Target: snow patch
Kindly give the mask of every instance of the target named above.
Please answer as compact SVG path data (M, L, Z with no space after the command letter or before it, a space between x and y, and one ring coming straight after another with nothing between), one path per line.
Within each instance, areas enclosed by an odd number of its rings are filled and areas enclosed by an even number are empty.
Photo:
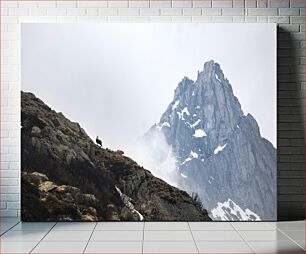
M185 107L181 112L177 112L177 114L178 114L180 119L182 120L186 120L184 118L184 114L188 115L189 117L190 114L187 107Z
M198 154L195 152L191 151L190 154L190 156L194 158L198 158Z
M165 122L160 125L163 127L169 127L170 129L170 124L167 122Z
M199 106L195 107L198 109L201 107Z
M192 158L188 157L188 158L184 160L181 164L182 165L192 160Z
M240 220L243 221L259 221L262 219L258 215L249 209L244 210L238 205L233 201L229 198L225 203L218 202L217 207L211 210L211 214L215 220L230 221Z
M139 217L140 221L143 221L144 219L143 215L138 211L137 211L132 203L131 204L132 199L130 197L123 193L122 192L116 185L115 188L119 195L122 201L126 207L130 209L132 213L136 213Z
M195 132L193 136L197 138L201 138L208 135L206 133L203 129L198 129L196 130L195 131Z
M196 153L197 152L191 151L188 157L189 158L187 158L180 164L183 165L188 162L195 158L198 158L198 154Z
M169 127L170 129L170 124L168 122L164 122L161 124L159 124L156 126L159 131L164 127Z
M219 145L214 151L214 153L215 155L222 151L226 146L228 144L226 144L222 146Z
M179 104L179 100L175 101L175 102L173 106L172 105L172 110L176 109Z
M220 83L221 81L217 75L216 73L215 76L216 78Z
M187 107L185 107L182 111L182 113L186 113L187 115L191 115L190 114Z
M187 178L187 176L182 173L179 174L184 178Z
M190 127L193 128L198 125L201 121L199 118L195 123L191 124Z

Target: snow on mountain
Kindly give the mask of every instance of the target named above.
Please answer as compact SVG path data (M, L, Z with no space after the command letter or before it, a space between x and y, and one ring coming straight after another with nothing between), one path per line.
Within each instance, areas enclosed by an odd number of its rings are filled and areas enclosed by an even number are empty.
M184 115L185 113L188 117L190 114L187 107L185 107L181 112L177 112L177 114L178 114L180 119L183 120L185 120Z
M215 74L216 79L220 82L222 82L218 76L219 75Z
M211 210L212 217L216 220L227 221L259 221L262 219L258 215L249 209L248 208L244 210L238 205L233 201L229 198L225 203L218 202L217 207Z
M215 155L222 151L226 146L228 144L226 144L222 146L219 145L216 149L215 147L214 153Z
M179 104L180 103L178 99L177 101L175 101L172 107L172 110L175 110Z
M179 174L184 178L187 178L187 176L182 173Z
M161 117L159 122L148 131L147 136L152 135L156 129L163 134L167 143L172 150L175 158L177 174L183 173L188 178L178 177L178 187L190 193L198 193L203 204L210 210L216 208L217 203L230 197L233 200L238 200L264 220L276 220L276 150L269 141L261 137L260 129L254 117L250 114L245 115L229 81L225 78L220 66L212 60L204 64L203 70L199 72L195 82L185 76L175 89L173 99ZM165 127L157 128L165 123L169 123ZM148 147L152 150L153 146L149 144ZM167 158L166 155L157 158ZM248 79L244 83L248 85ZM156 146L157 151L161 149Z
M199 118L194 124L190 124L190 127L193 128L198 125L201 121ZM195 116L195 115L196 114L192 115Z
M207 135L203 129L197 129L193 135L193 136L197 138L201 138L207 136Z
M122 201L126 207L130 209L132 213L136 213L139 217L139 220L142 221L144 220L144 218L142 214L137 210L135 208L131 201L133 200L130 197L123 193L122 192L116 185L115 188L119 195Z
M199 157L197 153L193 151L191 151L188 157L189 158L187 158L180 164L183 165L188 162L192 160L193 159L197 159Z
M198 154L196 152L192 151L190 152L190 156L194 158L198 158Z
M189 157L185 159L181 164L182 165L183 165L188 162L192 160L192 159L194 159Z
M160 125L163 127L165 126L170 128L170 124L167 122L165 122Z

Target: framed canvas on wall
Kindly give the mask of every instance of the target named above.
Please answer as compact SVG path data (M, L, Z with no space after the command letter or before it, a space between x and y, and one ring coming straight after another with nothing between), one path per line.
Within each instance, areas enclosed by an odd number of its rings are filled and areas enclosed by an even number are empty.
M227 220L234 221L277 220L276 192L276 24L185 24L23 24L21 39L22 77L21 106L22 144L22 220L27 221L214 221Z

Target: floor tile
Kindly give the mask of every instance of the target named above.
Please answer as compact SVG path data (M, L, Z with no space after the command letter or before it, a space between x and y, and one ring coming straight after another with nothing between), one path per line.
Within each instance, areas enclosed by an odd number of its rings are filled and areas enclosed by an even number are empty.
M32 231L11 231L11 230L2 236L1 237L1 241L12 242L29 242L40 241L47 233L48 232Z
M34 241L36 242L2 242L1 245L1 249L0 253L28 253L35 247L38 242Z
M76 230L77 231L81 231L83 230L88 231L93 230L96 224L96 222L58 222L54 227L52 230L53 231L72 231Z
M197 241L242 241L242 239L239 234L235 231L192 231L193 236L196 242Z
M305 240L296 240L295 242L302 248L305 250L306 249L305 244Z
M197 242L196 244L198 248L200 253L253 253L252 249L244 242L243 241L237 242L208 242L204 241L206 242Z
M262 230L260 231L267 230L275 230L275 227L271 224L268 222L233 222L231 223L236 230Z
M276 227L282 230L304 230L305 232L305 221L288 221L284 222L278 222L276 223Z
M36 247L32 253L57 253L75 253L73 254L79 253L83 253L84 250L86 246L87 242L70 242L66 241L68 242L40 242L37 247Z
M145 222L145 226L144 229L147 230L160 230L158 231L164 230L168 230L166 231L173 230L190 230L189 226L187 222Z
M53 230L49 232L43 240L43 241L48 242L52 242L50 241L57 242L67 241L69 242L88 241L92 232L93 231L75 231L77 230L71 231L53 231Z
M282 231L285 235L289 236L289 237L303 248L305 249L305 231L301 231L293 230L291 231Z
M1 228L0 233L1 236L3 234L7 231L9 230L6 228Z
M191 230L200 230L209 231L207 230L231 231L231 230L233 231L235 230L232 225L228 222L189 222L189 223Z
M103 241L142 241L143 239L143 231L94 231L90 240L91 241L98 241L96 242Z
M54 222L48 223L50 222L20 222L14 227L10 230L17 231L49 231L55 224Z
M9 228L19 224L21 222L1 222L1 227L4 227Z
M192 241L188 241L183 242L144 242L143 249L143 253L176 253L174 254L182 253L186 253L190 254L194 253L198 253L197 250L195 243Z
M304 250L297 245L290 241L272 241L258 242L254 242L250 241L252 242L248 242L252 248L255 252L256 253L284 253L289 254L300 253L304 253Z
M286 235L287 235L294 240L305 240L305 231L299 231L293 230L295 231L281 231Z
M277 222L268 222L275 230L277 227Z
M244 240L249 241L275 241L290 240L284 234L277 230L272 230L274 231L239 231L239 232L244 239Z
M136 253L142 253L142 242L140 241L138 242L89 242L89 243L86 249L85 253Z
M171 230L173 231L168 231L162 230L164 231L145 231L144 234L144 241L167 241L171 242L172 241L193 241L192 235L190 231L177 231Z
M143 230L144 226L144 222L98 222L97 226L96 226L95 230L119 230L117 231L126 230L130 231L135 230Z
M1 234L2 234L9 230L15 226L19 224L19 222L1 222Z

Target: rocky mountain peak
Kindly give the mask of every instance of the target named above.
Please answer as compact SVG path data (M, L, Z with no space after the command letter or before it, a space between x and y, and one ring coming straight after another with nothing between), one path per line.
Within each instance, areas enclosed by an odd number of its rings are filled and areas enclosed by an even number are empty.
M203 71L198 72L197 80L193 81L185 77L177 86L173 100L162 115L159 122L151 128L146 136L155 129L163 134L176 158L177 164L177 170L182 176L179 187L191 193L198 192L205 206L212 210L219 202L223 203L230 199L244 211L256 212L261 219L275 219L276 185L276 150L270 142L261 137L258 123L251 114L244 115L239 102L233 91L232 86L226 78L219 64L212 60L204 63Z
M184 77L180 83L179 81L179 83L176 89L175 88L174 96L174 100L178 99L179 98L183 95L184 95L185 91L186 93L189 88L190 90L190 88L194 83L195 82L187 77Z
M202 71L198 71L198 80L200 76L203 80L204 77L207 80L215 79L215 77L216 77L222 81L226 80L225 79L223 72L219 64L213 60L212 60L205 62L203 66L203 70Z
M166 111L162 116L160 120L159 126L168 138L172 139L176 138L180 139L183 137L177 137L179 132L188 133L198 144L200 140L205 147L205 153L204 158L213 153L214 149L219 145L224 145L226 141L232 134L243 115L240 103L234 95L232 88L228 81L224 76L219 64L212 60L204 63L204 69L199 74L195 82L185 76L175 90L173 101L169 105ZM169 138L169 128L172 130ZM176 144L172 149L177 150Z

